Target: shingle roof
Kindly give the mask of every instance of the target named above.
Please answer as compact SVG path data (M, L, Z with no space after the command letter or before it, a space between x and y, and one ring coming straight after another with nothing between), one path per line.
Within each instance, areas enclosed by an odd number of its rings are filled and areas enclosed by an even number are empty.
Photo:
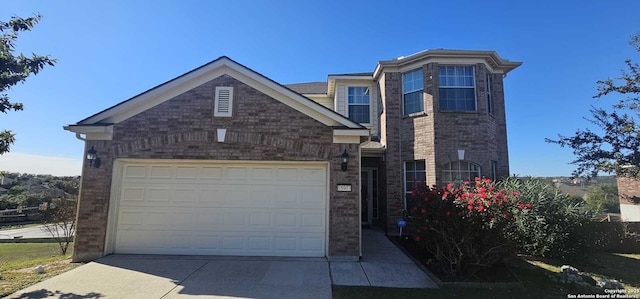
M326 94L327 92L327 82L310 82L306 83L286 84L285 86L290 89L301 94Z

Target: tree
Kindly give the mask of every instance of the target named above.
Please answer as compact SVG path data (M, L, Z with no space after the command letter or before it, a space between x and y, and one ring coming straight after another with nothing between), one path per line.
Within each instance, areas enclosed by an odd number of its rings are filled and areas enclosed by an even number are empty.
M620 204L618 198L618 190L616 184L596 184L589 186L586 198L586 206L592 210L596 212L620 213Z
M12 87L19 83L23 83L31 74L36 74L46 66L54 66L57 60L53 59L48 56L40 56L33 53L31 57L27 57L23 54L14 55L16 41L20 32L25 31L30 31L40 20L42 16L38 14L32 17L25 19L13 16L7 23L0 20L0 112L16 111L23 110L23 104L19 102L11 102L7 92ZM0 131L0 155L9 152L10 145L15 142L15 135L9 130Z
M601 98L610 94L616 94L626 96L613 105L611 112L604 109L592 106L590 110L592 118L586 119L599 128L602 132L595 132L589 129L579 130L572 136L559 135L558 140L546 139L547 142L553 143L571 148L576 158L572 163L576 165L575 176L595 176L600 172L612 173L634 177L640 177L640 66L629 59L625 61L628 70L621 71L621 77L597 81L599 91L593 98ZM630 44L640 53L640 33L631 37Z
M75 228L76 209L77 205L76 201L64 198L52 200L53 206L51 209L45 212L44 223L43 222L45 228L54 239L58 242L62 255L66 254L70 243L72 242Z

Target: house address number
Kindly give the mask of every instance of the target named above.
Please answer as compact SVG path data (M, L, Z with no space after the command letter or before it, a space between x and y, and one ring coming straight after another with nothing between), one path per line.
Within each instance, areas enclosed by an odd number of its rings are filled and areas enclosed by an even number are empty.
M338 184L337 187L337 191L340 192L351 192L352 190L352 185L350 184Z

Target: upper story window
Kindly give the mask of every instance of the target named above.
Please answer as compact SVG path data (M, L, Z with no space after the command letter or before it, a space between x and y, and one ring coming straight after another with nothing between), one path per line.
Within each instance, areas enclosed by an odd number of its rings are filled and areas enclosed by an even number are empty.
M364 123L366 124L370 123L370 96L369 87L348 87L348 117L352 120L359 123Z
M402 74L403 92L403 105L404 115L408 114L424 111L423 94L424 84L422 68L409 72Z
M460 160L454 161L444 165L442 169L442 181L450 183L458 183L466 181L473 181L477 177L481 177L480 166L472 162Z
M498 179L497 172L498 165L497 162L492 160L491 163L491 179L495 181L496 180Z
M489 114L493 114L494 109L494 105L492 95L492 75L487 73L485 82L486 86L487 107L487 110Z
M439 69L439 84L440 106L440 110L445 111L476 111L476 100L474 72L473 66L441 66Z

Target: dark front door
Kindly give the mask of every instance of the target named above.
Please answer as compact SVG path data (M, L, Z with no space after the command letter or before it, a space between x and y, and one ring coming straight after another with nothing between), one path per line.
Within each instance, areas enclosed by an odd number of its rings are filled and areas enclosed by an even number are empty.
M377 194L378 190L377 185L378 181L377 174L377 168L362 168L361 175L361 218L362 224L366 224L368 225L372 224L372 220L377 219L378 217L378 198Z

